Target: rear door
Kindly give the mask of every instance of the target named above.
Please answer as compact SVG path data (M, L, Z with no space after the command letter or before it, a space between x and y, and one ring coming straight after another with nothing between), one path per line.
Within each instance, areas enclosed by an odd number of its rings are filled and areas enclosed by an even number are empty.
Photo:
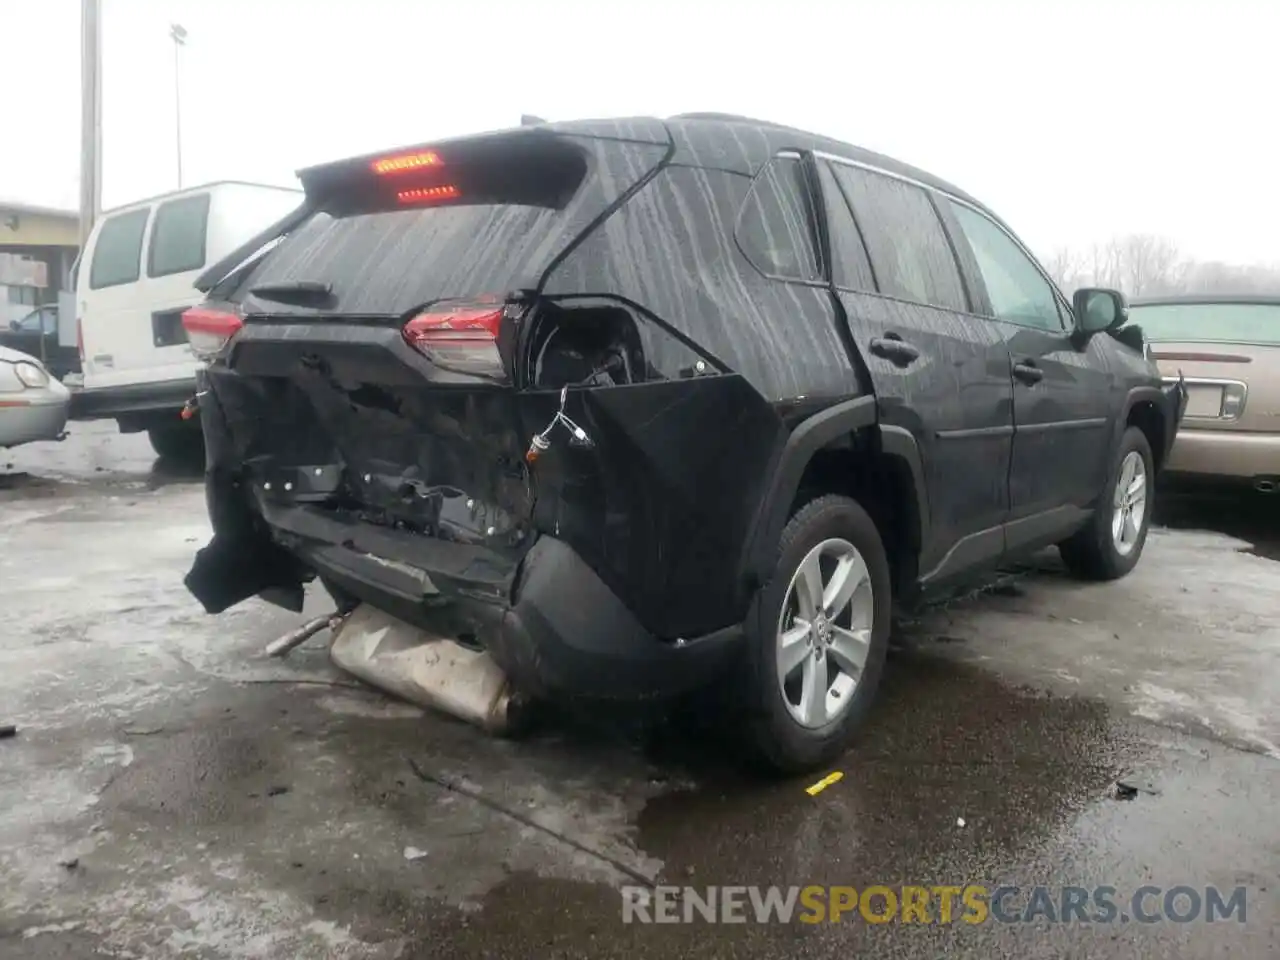
M1073 319L1045 273L1012 235L983 212L959 201L946 201L956 243L965 245L976 264L977 307L997 320L1004 333L1012 363L1014 431L1010 486L1011 521L1041 516L1045 526L1033 522L1019 527L1031 540L1053 533L1052 524L1073 525L1078 519L1078 509L1091 505L1104 485L1111 454L1110 442L1113 413L1120 408L1120 381L1109 373L1103 339L1093 338L1082 348L1072 340Z
M197 363L190 349L181 320L182 312L201 298L192 284L209 260L214 192L201 191L161 202L156 207L146 247L146 265L139 325L144 326L149 339L145 346L139 341L137 354L128 358L131 365L147 370L149 380L174 380L192 376Z
M142 352L150 349L149 316L141 315L141 289L144 244L152 208L148 205L107 215L96 227L87 263L81 268L78 285L78 310L83 340L85 387L109 386L129 382L129 368L136 365Z
M920 574L942 576L955 568L995 560L1003 550L1002 524L1008 515L1007 479L1012 437L1012 393L1007 347L997 326L973 314L962 275L929 191L920 185L848 162L826 157L819 165L833 250L836 288L854 341L874 385L881 426L910 433L920 450L927 479L931 543L924 545Z

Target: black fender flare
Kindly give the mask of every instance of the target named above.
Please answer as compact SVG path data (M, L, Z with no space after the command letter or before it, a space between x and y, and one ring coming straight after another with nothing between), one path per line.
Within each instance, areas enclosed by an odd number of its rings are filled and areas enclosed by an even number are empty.
M1166 462L1173 444L1182 412L1176 395L1169 392L1177 388L1164 387L1148 384L1144 384L1129 388L1113 428L1113 435L1111 439L1111 450L1115 449L1124 433L1133 408L1140 403L1150 402L1163 414L1165 429L1163 451L1156 451L1160 462Z
M791 433L775 457L755 520L744 545L740 579L750 591L766 581L772 573L774 556L805 470L815 453L839 438L877 424L877 404L874 396L864 396L838 403L802 421ZM911 475L919 517L921 544L927 543L928 503L922 460L914 437L904 428L879 425L881 453L904 461Z

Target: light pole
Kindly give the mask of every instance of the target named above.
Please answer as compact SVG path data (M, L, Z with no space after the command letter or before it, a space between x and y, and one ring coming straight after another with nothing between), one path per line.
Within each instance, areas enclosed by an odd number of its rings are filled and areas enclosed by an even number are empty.
M80 245L82 250L101 207L102 158L101 97L101 30L99 0L81 0L81 113L80 200Z
M174 43L175 110L177 183L178 189L182 188L182 157L181 124L180 83L179 57L180 49L186 44L187 31L181 24L173 23L170 28L170 36Z

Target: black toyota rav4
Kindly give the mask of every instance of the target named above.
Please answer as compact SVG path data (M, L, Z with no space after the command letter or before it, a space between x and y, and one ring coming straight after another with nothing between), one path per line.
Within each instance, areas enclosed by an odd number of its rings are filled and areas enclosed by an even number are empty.
M880 155L776 124L702 113L674 118L552 123L387 152L302 170L304 206L204 274L205 302L184 318L194 347L210 359L198 401L208 449L207 494L215 538L198 556L186 584L211 613L258 594L299 609L303 584L318 577L343 606L367 603L424 629L484 647L528 698L622 699L666 698L731 676L750 744L775 768L801 771L832 759L867 712L883 670L892 601L918 598L1016 555L1057 544L1069 570L1091 580L1122 577L1139 561L1152 511L1152 483L1173 442L1185 403L1182 385L1164 388L1117 292L1081 289L1069 303L1013 233L982 204L940 179Z

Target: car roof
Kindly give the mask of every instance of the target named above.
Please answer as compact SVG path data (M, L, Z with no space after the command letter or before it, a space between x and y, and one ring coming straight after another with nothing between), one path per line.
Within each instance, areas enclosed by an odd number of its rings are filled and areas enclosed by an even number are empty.
M1134 299L1129 302L1130 307L1177 305L1218 305L1241 304L1280 306L1280 295L1268 294L1188 294Z
M418 146L438 146L489 139L534 138L552 133L667 145L671 146L671 163L754 176L771 157L784 150L821 152L869 166L953 196L982 210L994 219L1001 220L990 209L958 187L926 171L878 153L845 142L775 122L723 113L686 113L663 119L642 116L573 120L533 124L453 138L438 139ZM332 164L326 163L296 171L304 185L310 174ZM367 156L373 158L387 153L383 150Z
M129 202L103 211L98 215L98 219L121 213L129 212L165 201L212 190L227 186L239 186L265 190L294 193L301 196L302 191L297 186L286 186L239 180L219 180L174 190Z
M752 174L770 157L783 149L808 150L833 155L874 167L952 195L979 206L979 202L958 187L928 172L885 155L839 140L771 121L720 113L686 113L669 118L666 122L677 150L676 161Z

